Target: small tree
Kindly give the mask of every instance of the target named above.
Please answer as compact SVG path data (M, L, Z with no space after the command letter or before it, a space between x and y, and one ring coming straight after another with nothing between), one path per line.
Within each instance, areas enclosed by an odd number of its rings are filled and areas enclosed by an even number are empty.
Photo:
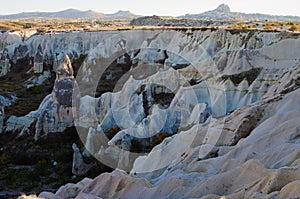
M289 29L289 31L295 32L296 31L300 31L300 27L296 25L292 25Z

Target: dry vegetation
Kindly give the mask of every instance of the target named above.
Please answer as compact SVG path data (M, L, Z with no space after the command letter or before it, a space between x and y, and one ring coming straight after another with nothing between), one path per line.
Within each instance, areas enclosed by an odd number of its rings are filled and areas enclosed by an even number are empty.
M166 29L183 28L202 28L204 27L170 26L131 26L129 21L114 20L114 21L91 20L75 19L49 19L40 18L36 19L22 19L0 20L0 32L12 32L19 31L24 33L27 32L35 32L39 34L81 31L90 31L113 30L120 30L143 29L149 29L162 28ZM285 31L300 32L300 22L272 22L265 20L267 21L252 21L248 22L242 21L228 21L228 26L225 25L218 27L213 26L209 28L241 29L260 30Z

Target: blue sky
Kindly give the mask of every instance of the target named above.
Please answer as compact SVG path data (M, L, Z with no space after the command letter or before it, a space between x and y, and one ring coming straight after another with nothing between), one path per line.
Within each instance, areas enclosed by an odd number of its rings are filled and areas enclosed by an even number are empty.
M220 4L224 3L229 5L232 11L236 11L250 13L260 13L284 15L300 15L300 0L251 0L247 1L243 0L50 0L7 0L1 3L0 14L7 14L32 11L57 11L72 8L83 10L93 10L105 13L112 13L121 10L129 10L134 13L144 15L158 15L177 16L189 13L198 13L209 10L215 9Z

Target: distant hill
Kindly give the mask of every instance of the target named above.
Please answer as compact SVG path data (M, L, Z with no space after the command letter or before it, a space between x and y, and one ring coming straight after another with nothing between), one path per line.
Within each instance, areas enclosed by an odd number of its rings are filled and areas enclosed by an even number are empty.
M28 18L73 18L92 19L115 20L117 19L122 20L128 20L140 17L142 16L137 15L129 11L125 11L119 10L118 12L110 14L106 14L90 10L86 11L83 11L75 9L68 9L63 11L53 12L24 12L16 14L6 15L0 15L0 19L5 19ZM252 14L248 14L239 12L231 12L229 6L225 4L220 4L216 9L198 14L187 14L182 16L176 17L183 19L194 19L207 20L205 21L212 20L243 20L247 21L254 20L260 20L281 21L300 21L300 16L282 16L262 14L256 13Z
M298 16L289 16L271 15L255 13L253 14L249 14L237 12L231 12L229 6L225 4L220 4L216 9L198 14L187 14L183 16L177 17L180 18L186 18L191 19L191 18L195 19L208 20L243 20L247 21L256 20L260 20L281 21L300 21L300 17Z
M116 19L132 19L140 16L137 16L139 15L134 14L129 11L125 11L119 10L118 12L111 14L106 14L106 17Z
M65 10L56 12L24 12L16 14L6 15L0 15L0 19L7 19L28 18L76 18L80 18L99 19L131 19L139 16L134 14L129 11L121 11L121 10L115 13L111 14L105 14L90 10L86 11L83 11L75 9L69 9Z

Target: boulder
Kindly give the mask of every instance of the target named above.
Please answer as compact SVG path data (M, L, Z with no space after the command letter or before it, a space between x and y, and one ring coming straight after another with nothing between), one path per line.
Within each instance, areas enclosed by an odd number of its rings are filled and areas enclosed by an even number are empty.
M6 126L5 131L8 132L18 133L18 136L21 136L26 134L30 134L34 123L36 120L36 118L28 116L17 117L15 116L11 116L6 122Z

